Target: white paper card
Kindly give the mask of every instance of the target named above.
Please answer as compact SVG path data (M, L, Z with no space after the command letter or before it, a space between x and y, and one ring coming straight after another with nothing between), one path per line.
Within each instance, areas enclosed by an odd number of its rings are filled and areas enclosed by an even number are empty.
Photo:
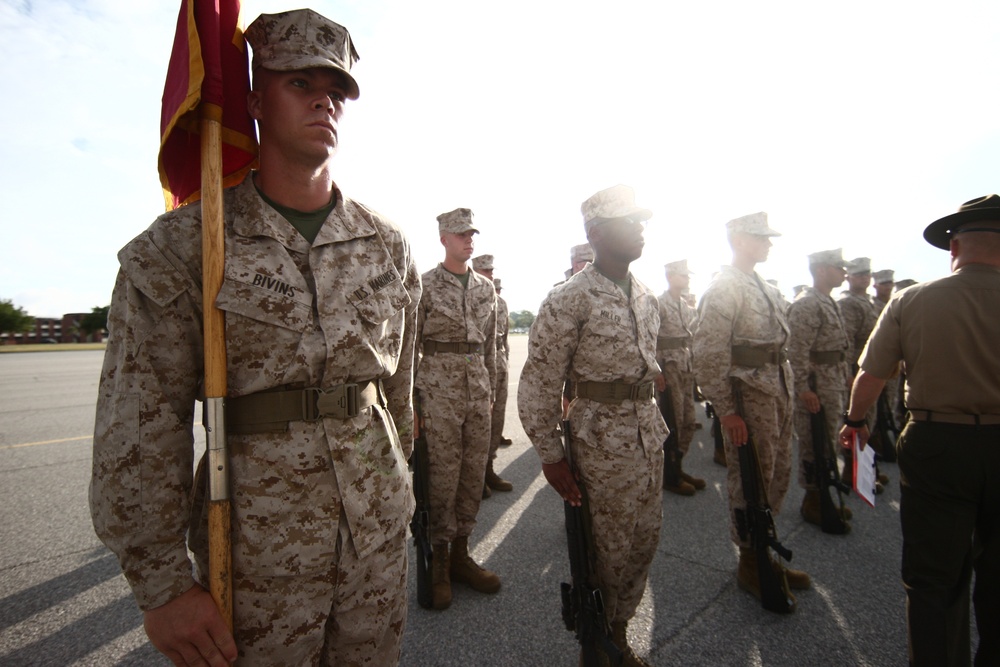
M862 449L859 436L855 432L854 439L853 475L854 483L854 490L871 507L875 507L875 489L876 485L875 452L871 445Z

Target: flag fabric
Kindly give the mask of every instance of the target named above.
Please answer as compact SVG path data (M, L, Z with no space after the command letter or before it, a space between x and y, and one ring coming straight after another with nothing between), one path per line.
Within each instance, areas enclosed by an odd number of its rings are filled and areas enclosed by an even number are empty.
M182 0L163 94L160 127L161 138L158 165L167 210L198 200L201 194L201 156L199 118L203 115L221 122L223 187L228 187L241 181L249 170L256 166L257 144L254 123L247 110L247 98L250 88L247 48L240 23L240 0Z

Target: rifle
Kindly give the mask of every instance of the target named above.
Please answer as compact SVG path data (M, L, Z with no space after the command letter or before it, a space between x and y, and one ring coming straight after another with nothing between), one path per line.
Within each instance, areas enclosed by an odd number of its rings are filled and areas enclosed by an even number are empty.
M423 428L421 427L418 435L414 440L411 462L413 470L413 489L416 506L410 525L416 551L416 565L417 599L420 606L430 609L433 605L433 579L432 564L433 554L429 531L430 500L429 495L429 464L427 439ZM419 419L419 404L415 404L415 409Z
M713 458L718 462L725 465L725 457L724 438L719 417L712 404L708 401L705 405L706 416L712 420L711 432L714 443L714 454Z
M895 444L899 434L899 430L895 424L893 413L889 405L886 392L882 391L877 400L877 406L875 430L879 446L876 451L885 462L896 462Z
M774 521L765 493L756 446L748 428L748 439L744 445L736 448L739 456L742 484L746 507L742 514L737 513L737 528L741 536L749 535L752 548L755 552L762 607L767 610L777 613L792 613L796 604L791 596L783 569L776 571L772 564L769 548L787 561L792 559L792 552L781 544L777 537ZM741 393L734 383L733 391L738 415L745 419Z
M828 431L825 413L825 408L821 405L819 412L810 415L812 444L814 453L813 472L814 480L819 488L821 525L822 532L832 534L846 534L851 529L844 519L844 493L849 493L851 489L841 480L833 447ZM810 374L808 382L811 391L816 392L816 381L815 374ZM829 492L832 487L837 493L839 508L835 507Z
M664 487L678 487L681 483L681 453L679 449L679 441L678 426L669 386L661 393L659 404L660 410L669 430L669 434L664 443Z
M600 589L594 585L594 573L587 494L583 484L577 480L583 500L581 506L575 507L564 500L564 509L572 583L561 583L562 615L566 628L574 633L581 646L581 667L596 667L601 664L601 652L606 656L610 665L621 666L623 657L618 647L613 643ZM572 460L570 441L570 422L564 419L562 425L566 459L571 471L575 471Z

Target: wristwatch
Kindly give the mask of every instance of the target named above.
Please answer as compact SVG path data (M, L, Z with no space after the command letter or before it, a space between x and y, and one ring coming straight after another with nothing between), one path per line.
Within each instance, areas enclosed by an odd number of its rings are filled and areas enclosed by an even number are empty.
M859 420L851 420L849 417L849 412L845 411L842 416L844 424L849 427L857 429L867 426L867 421L863 418Z

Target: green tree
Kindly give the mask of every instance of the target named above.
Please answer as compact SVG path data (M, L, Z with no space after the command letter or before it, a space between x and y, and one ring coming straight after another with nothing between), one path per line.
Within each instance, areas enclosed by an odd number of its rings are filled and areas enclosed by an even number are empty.
M22 308L14 306L11 300L0 300L0 333L24 333L32 330L34 326L34 318L28 315Z
M529 329L535 318L535 315L529 311L525 310L510 313L511 329Z
M111 305L102 307L94 307L91 312L83 317L80 322L79 328L85 335L89 336L95 333L101 333L106 330L107 326L108 313Z

